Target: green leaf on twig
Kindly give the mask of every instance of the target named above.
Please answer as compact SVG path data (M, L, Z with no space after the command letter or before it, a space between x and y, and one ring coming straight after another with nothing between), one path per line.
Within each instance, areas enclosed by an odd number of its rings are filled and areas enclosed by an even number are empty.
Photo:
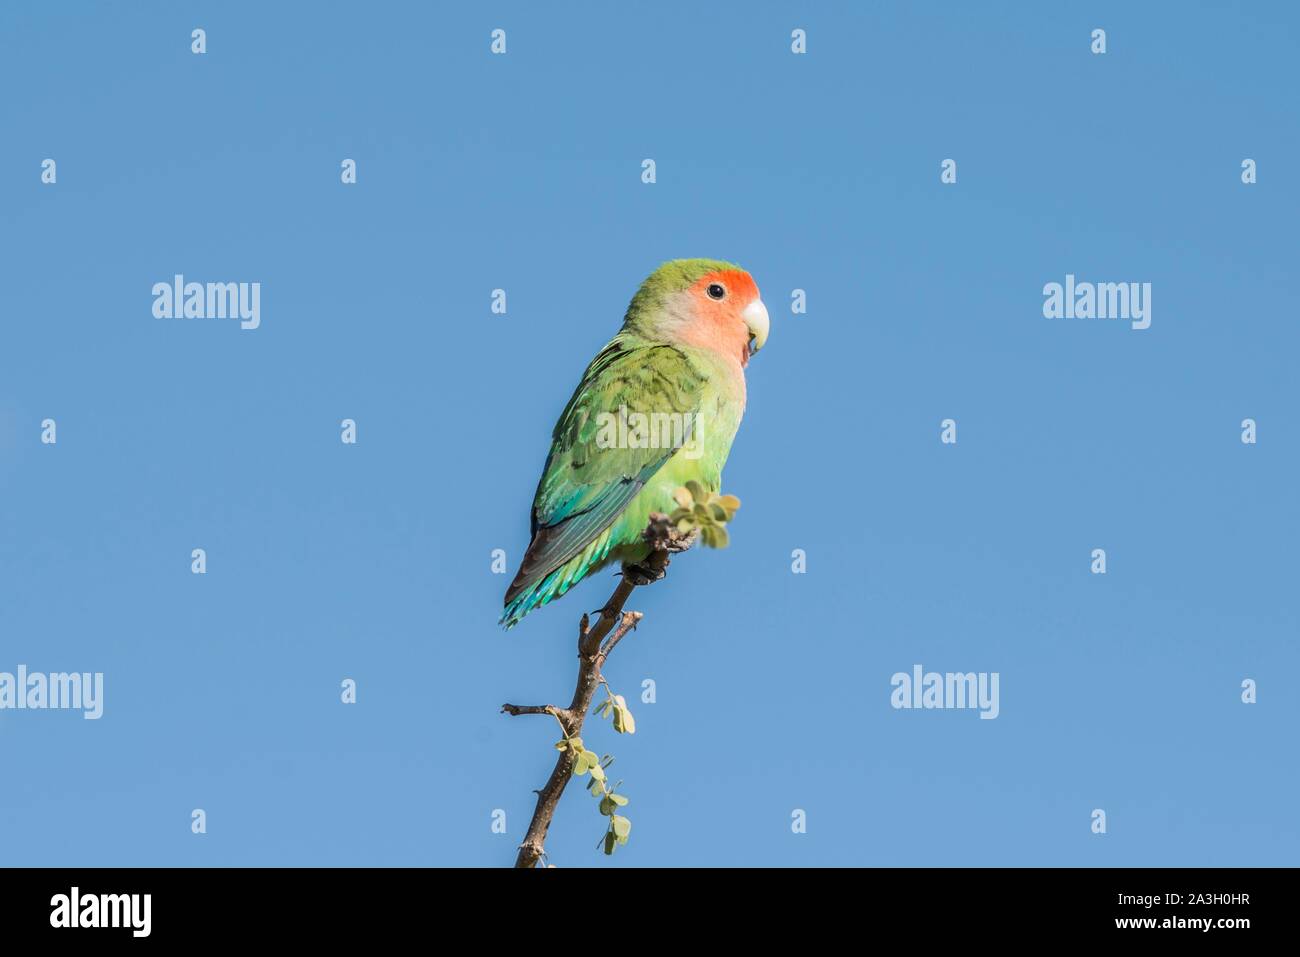
M711 493L698 481L692 480L674 492L674 500L678 506L668 517L680 535L688 535L693 531L698 531L702 542L706 547L723 548L729 544L729 536L724 527L734 516L740 505L740 501L736 496Z
M630 734L635 733L635 721L622 695L616 695L614 699L614 708L613 725L616 732Z
M611 829L620 844L626 844L629 835L631 830L631 822L628 818L618 815L614 815L611 819Z

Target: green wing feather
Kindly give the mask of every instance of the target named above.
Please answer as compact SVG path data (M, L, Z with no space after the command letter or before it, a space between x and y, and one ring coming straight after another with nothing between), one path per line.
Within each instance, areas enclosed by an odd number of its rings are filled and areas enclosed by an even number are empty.
M677 413L690 422L704 401L708 380L681 350L668 345L648 343L628 333L620 333L592 361L555 427L552 446L533 502L532 539L517 575L506 594L503 621L509 628L530 610L561 594L603 561L611 549L620 543L606 541L594 551L591 547L614 524L630 502L678 448L637 448L603 447L598 442L603 412L617 415L623 406L631 413ZM564 566L590 550L583 567L564 570Z

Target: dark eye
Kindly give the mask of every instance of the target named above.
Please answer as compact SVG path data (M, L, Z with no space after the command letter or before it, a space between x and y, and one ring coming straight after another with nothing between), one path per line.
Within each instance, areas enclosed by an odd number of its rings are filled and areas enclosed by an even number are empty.
M707 293L709 297L715 300L721 300L725 297L726 291L724 286L715 282L707 287Z

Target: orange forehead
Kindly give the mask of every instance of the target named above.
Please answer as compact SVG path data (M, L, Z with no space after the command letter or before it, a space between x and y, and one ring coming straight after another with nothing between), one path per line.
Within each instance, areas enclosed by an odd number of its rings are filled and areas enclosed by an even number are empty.
M691 292L697 296L706 296L705 291L710 284L720 283L728 290L728 298L746 304L759 297L757 286L751 276L746 272L739 270L720 270L705 275L692 285Z

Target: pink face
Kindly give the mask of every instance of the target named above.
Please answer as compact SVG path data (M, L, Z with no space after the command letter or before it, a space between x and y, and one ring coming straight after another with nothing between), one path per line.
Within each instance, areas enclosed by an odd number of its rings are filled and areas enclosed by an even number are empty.
M736 357L743 368L751 357L766 341L768 329L768 315L754 280L744 270L722 270L705 275L693 284L688 291L697 321L683 333L683 339L691 345L713 349L723 354Z

